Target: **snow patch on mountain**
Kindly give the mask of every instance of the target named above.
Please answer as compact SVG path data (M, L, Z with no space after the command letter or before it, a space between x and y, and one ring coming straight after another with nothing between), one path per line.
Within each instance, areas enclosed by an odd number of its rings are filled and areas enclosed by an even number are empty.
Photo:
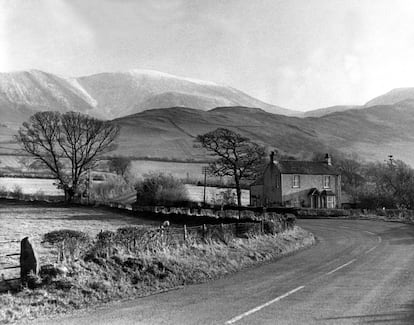
M141 77L139 76L144 76L156 79L156 78L163 79L174 79L182 81L186 81L191 83L195 83L200 85L215 86L220 86L219 84L209 81L208 81L192 78L183 77L174 75L167 73L154 70L144 69L133 69L128 71L131 75Z

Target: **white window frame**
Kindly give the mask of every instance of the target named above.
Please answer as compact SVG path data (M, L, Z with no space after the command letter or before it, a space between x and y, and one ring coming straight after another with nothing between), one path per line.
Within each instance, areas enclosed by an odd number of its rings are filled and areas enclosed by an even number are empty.
M327 196L326 199L326 204L327 208L334 208L335 206L335 196Z
M293 175L292 178L292 188L300 188L300 175Z
M324 175L323 182L323 188L331 188L331 182L332 180L330 175Z

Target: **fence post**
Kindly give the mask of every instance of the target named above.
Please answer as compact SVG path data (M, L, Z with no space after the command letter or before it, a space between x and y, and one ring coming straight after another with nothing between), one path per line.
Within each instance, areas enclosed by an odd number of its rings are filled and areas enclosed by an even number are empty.
M186 242L187 238L187 228L185 224L184 225L183 229L184 237L184 242Z
M205 239L206 235L206 226L204 223L202 227L203 233L203 239Z
M263 236L264 233L264 220L261 220L260 223L260 231Z
M39 265L37 255L28 237L25 237L21 242L20 262L20 266L21 272L20 271L21 280L23 285L27 284L29 274L32 273L37 276L39 272Z

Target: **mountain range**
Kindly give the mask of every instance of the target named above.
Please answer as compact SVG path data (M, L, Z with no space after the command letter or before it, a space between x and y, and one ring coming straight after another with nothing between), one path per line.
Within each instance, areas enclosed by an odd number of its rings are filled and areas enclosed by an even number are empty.
M0 73L0 153L12 152L16 145L11 137L22 122L35 112L45 110L78 111L98 117L112 120L122 126L116 154L138 157L188 159L206 159L206 154L193 146L196 135L221 127L233 129L270 148L275 148L286 153L306 156L316 151L321 152L337 150L350 153L354 152L367 160L382 160L391 154L414 165L414 153L411 148L414 142L414 88L395 89L371 100L364 105L330 107L303 113L267 104L233 88L204 81L179 77L159 72L146 70L133 70L125 72L105 73L76 78L63 77L40 71Z
M178 106L206 110L221 106L244 106L261 108L274 113L288 115L296 115L301 113L262 102L236 89L211 82L175 76L170 74L149 70L132 70L124 72L102 73L84 77L72 78L59 76L36 70L5 73L0 73L0 102L2 115L7 116L9 120L18 120L29 112L48 110L71 111L79 111L99 118L112 119L137 113L153 108L164 108Z

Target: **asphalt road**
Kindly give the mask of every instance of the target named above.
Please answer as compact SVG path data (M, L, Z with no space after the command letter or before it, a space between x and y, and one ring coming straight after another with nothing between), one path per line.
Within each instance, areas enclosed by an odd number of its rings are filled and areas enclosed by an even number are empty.
M414 226L395 223L341 220L300 220L299 225L311 231L320 239L316 246L280 260L205 284L189 286L182 289L130 301L112 304L67 318L51 320L37 324L237 324L414 324Z

